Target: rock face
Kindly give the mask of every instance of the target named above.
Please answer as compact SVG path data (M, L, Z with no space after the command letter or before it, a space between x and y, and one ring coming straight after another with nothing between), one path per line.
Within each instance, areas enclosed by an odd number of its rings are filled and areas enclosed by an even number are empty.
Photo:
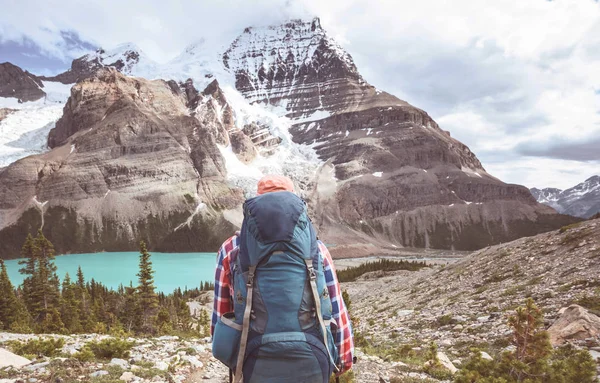
M216 145L216 139L210 125L200 121L210 121L207 110L196 111L194 115L187 107L188 99L161 80L152 81L124 76L113 69L102 69L94 76L75 85L62 117L49 135L50 152L17 161L0 172L0 255L16 257L24 235L41 226L60 252L76 252L135 249L138 239L146 239L154 250L214 250L235 228L223 218L223 211L238 208L242 201L241 191L227 186L224 161Z
M548 330L552 345L556 346L561 345L570 340L584 340L590 338L600 337L600 317L590 313L584 308L578 305L570 305L560 317Z
M0 97L13 97L18 99L23 102L37 100L45 96L45 92L41 89L43 85L39 78L8 62L0 63Z
M541 203L552 207L561 213L584 218L590 218L600 212L600 176L594 176L581 183L564 191L556 188L549 188L541 189L533 188L530 190L535 199Z
M246 29L223 55L223 63L235 76L237 89L252 102L282 108L287 116L297 121L290 130L296 143L311 145L327 166L321 170L328 174L316 177L326 183L316 187L310 201L322 236L330 243L347 243L348 238L365 238L364 242L372 242L374 237L382 243L414 247L454 248L469 250L545 231L573 221L536 202L527 189L521 186L506 184L488 174L469 148L443 131L427 113L366 83L359 73L352 59L321 27L319 19L310 22L292 21L280 26ZM335 177L335 184L331 183L329 176Z

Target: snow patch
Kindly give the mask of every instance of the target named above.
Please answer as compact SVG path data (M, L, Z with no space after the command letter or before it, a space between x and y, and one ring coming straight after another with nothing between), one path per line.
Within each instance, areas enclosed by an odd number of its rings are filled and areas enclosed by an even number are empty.
M371 174L373 175L373 176L381 178L383 174L383 172L376 172Z

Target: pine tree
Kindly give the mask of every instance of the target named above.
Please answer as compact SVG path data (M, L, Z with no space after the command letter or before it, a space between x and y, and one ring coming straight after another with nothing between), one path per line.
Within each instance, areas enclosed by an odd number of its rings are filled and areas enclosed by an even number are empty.
M59 290L59 281L56 271L56 267L53 262L55 253L53 245L43 234L39 229L38 235L35 239L30 235L28 235L22 249L21 254L25 260L19 262L23 267L19 271L25 276L23 284L23 296L25 305L34 322L39 323L44 323L43 328L56 328L60 319L58 312L60 295ZM49 326L48 321L51 320L57 322L56 326ZM45 317L52 314L52 318Z
M62 286L61 312L61 317L68 332L71 333L79 333L83 332L83 329L80 318L80 305L77 299L77 295L79 287L77 284L72 283L69 274L67 273L63 281Z
M7 330L17 322L18 322L21 314L19 304L12 284L8 276L4 262L0 258L0 329Z
M23 297L24 303L30 313L32 314L39 311L33 298L35 282L34 279L36 275L36 253L34 250L34 239L29 233L21 250L21 257L23 260L19 261L19 265L24 266L18 271L25 276L22 284L23 288Z
M131 285L125 288L125 294L123 308L121 312L120 320L123 325L123 327L126 332L131 332L138 331L141 326L141 315L137 292L135 288Z
M141 331L145 333L155 333L154 318L156 316L158 305L158 298L155 289L153 276L154 272L152 268L152 263L150 260L151 255L148 253L145 242L141 240L140 245L140 255L139 272L137 275L139 279L139 283L137 288L139 303L141 310L142 318Z

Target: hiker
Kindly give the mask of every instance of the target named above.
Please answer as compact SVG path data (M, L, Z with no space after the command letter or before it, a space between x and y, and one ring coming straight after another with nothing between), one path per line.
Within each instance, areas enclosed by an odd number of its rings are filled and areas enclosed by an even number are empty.
M281 176L264 176L257 185L257 197L249 199L244 203L244 220L240 231L223 243L219 251L215 276L214 307L212 318L213 355L230 368L230 382L235 375L235 382L279 383L284 382L327 383L334 372L338 377L353 365L353 346L352 329L330 254L324 244L317 239L304 201L294 193L293 183L289 178Z

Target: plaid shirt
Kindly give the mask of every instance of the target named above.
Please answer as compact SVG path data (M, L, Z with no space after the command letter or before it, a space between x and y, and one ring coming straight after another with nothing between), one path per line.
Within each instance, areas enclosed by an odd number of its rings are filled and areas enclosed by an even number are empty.
M351 322L345 305L337 278L335 268L329 252L323 243L319 241L318 246L324 262L324 273L328 290L332 305L332 326L335 325L338 329L333 331L335 342L340 356L341 368L339 375L351 368L353 361L354 347ZM224 313L233 311L234 307L232 298L233 294L233 287L231 283L230 253L237 247L238 236L233 236L223 243L217 255L217 263L215 277L214 303L212 316L211 333L212 335L217 321Z

